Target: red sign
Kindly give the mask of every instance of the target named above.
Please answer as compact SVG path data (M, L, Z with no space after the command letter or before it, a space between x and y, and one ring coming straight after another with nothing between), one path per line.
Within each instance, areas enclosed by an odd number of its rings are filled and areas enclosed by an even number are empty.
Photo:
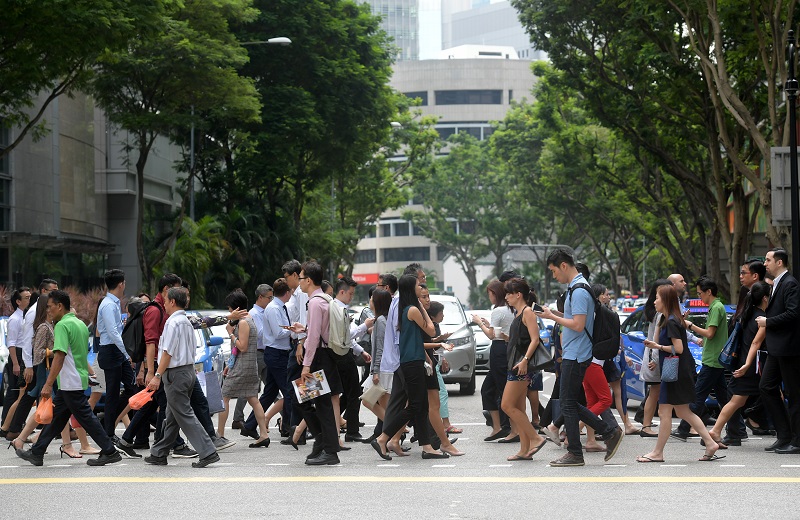
M353 273L352 277L354 281L360 284L377 284L379 277L379 273L367 273L357 274Z
M700 299L692 299L688 300L688 306L693 308L696 307L706 307L706 304Z

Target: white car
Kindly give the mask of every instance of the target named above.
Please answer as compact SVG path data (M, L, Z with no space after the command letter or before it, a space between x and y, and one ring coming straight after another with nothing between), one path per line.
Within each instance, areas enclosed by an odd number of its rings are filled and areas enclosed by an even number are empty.
M491 319L491 310L474 310L468 311L467 316L470 321L470 325L473 330L476 344L476 370L484 373L489 371L489 362L490 348L492 341L488 338L479 325L471 321L472 315L476 315L487 320Z

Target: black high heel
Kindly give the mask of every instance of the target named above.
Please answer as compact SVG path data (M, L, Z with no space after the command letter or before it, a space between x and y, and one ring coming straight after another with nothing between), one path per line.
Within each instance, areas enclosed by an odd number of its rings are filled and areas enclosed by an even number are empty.
M60 452L60 458L63 458L64 455L67 455L68 457L73 459L82 458L81 454L77 454L73 455L65 451L64 447L66 446L62 444L59 448Z
M284 445L289 445L293 447L294 449L299 451L298 445L299 444L294 441L294 437L297 428L295 426L295 428L287 438L281 440L280 443Z

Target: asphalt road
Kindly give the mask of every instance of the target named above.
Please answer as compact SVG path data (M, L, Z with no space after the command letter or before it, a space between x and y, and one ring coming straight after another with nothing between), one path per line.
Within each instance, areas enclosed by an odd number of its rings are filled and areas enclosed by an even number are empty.
M553 469L546 464L564 452L550 443L530 462L506 462L505 457L515 452L514 446L482 442L490 429L484 425L479 393L468 397L457 395L457 386L451 386L450 419L464 430L456 444L467 455L440 461L422 460L416 445L409 456L383 462L368 445L350 444L354 449L340 454L340 466L310 467L302 464L311 446L301 446L299 452L277 443L277 428L272 429L273 444L267 449L248 449L247 440L232 432L227 435L239 444L221 453L222 462L205 469L191 469L191 459L171 459L168 467L153 467L133 458L105 468L87 467L85 460L59 459L57 443L51 445L43 467L32 467L8 450L0 450L0 492L4 493L0 518L17 518L21 515L124 518L167 514L172 518L400 518L485 519L547 516L551 518L623 517L676 518L691 515L695 518L743 517L749 513L769 513L772 517L799 518L795 495L800 479L800 456L776 455L762 451L774 438L750 438L740 447L731 447L720 461L697 462L703 450L696 438L684 443L672 439L666 447L664 464L637 464L636 456L649 451L655 440L628 436L612 461L604 464L602 452L586 454L586 467ZM375 423L370 413L364 409L362 419L369 425ZM553 381L547 380L545 397Z

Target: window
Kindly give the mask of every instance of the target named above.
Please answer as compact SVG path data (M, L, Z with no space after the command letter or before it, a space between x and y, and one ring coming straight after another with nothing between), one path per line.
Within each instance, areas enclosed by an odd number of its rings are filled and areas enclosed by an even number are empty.
M368 249L366 250L357 250L355 257L355 263L375 263L377 258L376 249Z
M11 192L11 182L8 159L5 155L0 158L0 231L6 231L10 230ZM0 117L0 151L4 150L9 144L9 128L4 124L4 120Z
M414 237L415 236L424 236L422 229L417 226L412 224L412 229Z
M394 236L409 236L409 222L403 222L401 223L394 223Z
M449 249L445 247L441 246L437 246L437 260L440 261L444 261L447 257L449 254Z
M462 133L466 133L473 137L477 140L482 140L481 138L482 136L480 127L469 127L467 128L459 128L459 132Z
M384 237L388 237L392 236L391 229L391 224L381 224L381 236Z
M421 106L428 106L428 91L416 91L414 92L408 92L404 93L405 96L413 100L419 98L421 101Z
M430 261L430 247L407 247L405 248L388 248L382 249L383 258L383 262L401 262L424 261Z
M502 104L503 90L443 90L441 91L435 91L435 99L437 105L456 105L479 104Z
M439 134L439 135L442 140L446 140L447 139L455 133L455 128L436 128L436 130Z
M513 90L509 89L508 93L509 99L508 97L509 103L513 100Z

